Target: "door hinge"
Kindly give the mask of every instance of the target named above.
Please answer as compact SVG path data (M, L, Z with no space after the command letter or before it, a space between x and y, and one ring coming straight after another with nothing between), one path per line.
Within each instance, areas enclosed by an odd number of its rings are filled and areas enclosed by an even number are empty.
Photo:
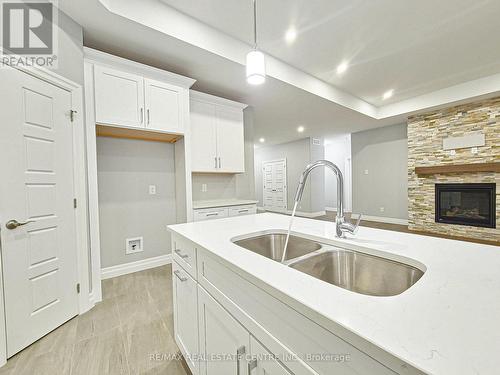
M77 283L76 288L78 294L80 294L80 283Z
M70 121L73 122L74 122L75 114L77 114L77 111L75 110L70 110Z
M78 199L74 198L73 203L74 208L76 209L77 207L77 200Z

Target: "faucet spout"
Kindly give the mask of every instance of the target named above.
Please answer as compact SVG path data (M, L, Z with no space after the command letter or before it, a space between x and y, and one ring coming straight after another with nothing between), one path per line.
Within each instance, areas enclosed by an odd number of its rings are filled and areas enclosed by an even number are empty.
M329 169L334 172L337 180L337 201L336 224L336 237L345 237L344 233L348 232L354 235L357 230L361 219L361 214L359 217L356 225L346 222L344 215L344 181L342 172L337 165L327 160L320 160L308 165L301 175L295 197L295 202L299 202L302 198L303 193L307 179L311 171L319 167L324 167Z

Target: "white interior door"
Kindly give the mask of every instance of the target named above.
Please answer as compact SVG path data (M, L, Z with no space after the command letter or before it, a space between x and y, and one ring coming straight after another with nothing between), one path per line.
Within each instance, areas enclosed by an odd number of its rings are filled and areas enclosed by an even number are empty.
M264 210L283 212L287 210L287 172L286 159L282 159L263 163L263 200Z
M182 124L181 93L181 88L169 84L148 79L145 79L145 92L146 114L146 127L150 129L157 130L179 133L184 131Z
M95 114L97 123L143 128L145 115L144 110L144 79L140 76L101 66L95 64L94 69L95 91Z
M15 69L1 69L0 112L1 135L0 140L0 169L2 173L0 188L0 218L7 340L8 358L54 329L78 313L76 248L73 173L73 131L69 116L71 105L71 95L66 91ZM10 220L17 220L22 226L8 225Z

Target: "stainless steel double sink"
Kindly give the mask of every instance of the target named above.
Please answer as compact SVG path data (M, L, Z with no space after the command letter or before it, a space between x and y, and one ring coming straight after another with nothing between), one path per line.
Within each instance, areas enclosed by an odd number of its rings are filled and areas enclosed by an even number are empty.
M356 251L341 248L294 235L290 235L286 257L283 264L321 280L339 287L358 293L373 296L392 296L400 294L416 283L423 276L424 271L416 267L397 261ZM233 241L237 245L251 251L275 261L281 262L287 234L281 233L268 233Z

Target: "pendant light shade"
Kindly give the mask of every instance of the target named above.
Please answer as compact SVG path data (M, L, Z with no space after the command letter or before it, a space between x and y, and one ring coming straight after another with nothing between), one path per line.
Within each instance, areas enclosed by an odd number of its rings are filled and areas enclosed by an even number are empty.
M256 0L253 0L253 5L254 37L254 50L248 53L246 57L246 77L249 84L255 85L259 85L265 82L266 77L265 62L265 57L263 53L257 49L257 23Z
M266 78L265 65L265 58L262 52L257 50L253 50L247 54L246 61L246 76L248 84L257 85L264 83Z

